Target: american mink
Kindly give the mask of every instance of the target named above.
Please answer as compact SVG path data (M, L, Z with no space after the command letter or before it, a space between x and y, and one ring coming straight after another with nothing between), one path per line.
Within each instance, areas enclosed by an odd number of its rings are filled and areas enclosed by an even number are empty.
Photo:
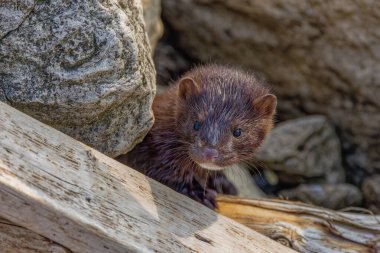
M118 157L117 159L170 187L198 201L211 208L215 208L215 197L217 193L236 194L236 189L225 177L221 171L240 163L249 161L273 125L273 116L275 112L277 100L269 91L255 76L236 69L212 64L194 68L188 72L162 95L156 96L153 103L155 122L152 128L143 141L127 154Z

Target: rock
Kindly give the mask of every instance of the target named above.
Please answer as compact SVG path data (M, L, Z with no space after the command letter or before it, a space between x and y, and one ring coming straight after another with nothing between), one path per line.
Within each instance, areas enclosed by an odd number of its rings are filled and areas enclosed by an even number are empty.
M348 184L302 184L296 188L288 190L284 190L280 191L279 195L291 200L296 200L332 209L341 209L346 207L357 206L362 203L362 195L358 187Z
M149 39L152 51L153 53L157 43L157 42L162 35L163 33L163 25L161 19L161 1L159 0L142 0L143 12L145 24L145 26Z
M23 1L1 1L0 6L0 40L6 36L10 32L18 28L28 15L32 12L35 5L35 0L25 0Z
M377 174L377 175L370 177L365 180L364 181L362 185L362 191L368 208L375 213L380 214L380 174Z
M157 85L167 85L173 81L178 79L182 74L190 68L190 62L177 50L170 44L163 41L159 41L157 45L154 55L154 62L156 67L157 75Z
M153 117L151 106L155 90L155 74L143 21L142 9L140 1L126 1L110 2L83 0L77 3L69 1L37 1L17 0L17 9L13 9L12 4L1 6L0 11L0 51L0 100L4 101L32 116L111 156L116 156L126 152L142 139L153 124Z
M256 160L262 163L268 168L274 171L278 172L280 180L292 183L300 183L312 178L323 178L323 181L331 183L343 182L345 177L341 162L341 152L340 143L333 128L324 116L309 116L293 120L290 120L280 123L271 131L261 147L256 154Z
M280 115L286 118L292 118L307 114L325 114L333 124L339 126L347 141L357 146L359 153L364 152L369 160L368 166L375 168L380 172L380 73L379 69L380 59L380 1L329 1L317 0L313 1L251 0L244 1L226 0L163 0L163 17L179 34L179 46L192 57L205 61L213 60L246 66L266 74L279 98Z

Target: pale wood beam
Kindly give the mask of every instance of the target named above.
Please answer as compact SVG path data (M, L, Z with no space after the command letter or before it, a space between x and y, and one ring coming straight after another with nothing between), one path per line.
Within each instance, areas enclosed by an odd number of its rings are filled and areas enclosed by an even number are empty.
M4 103L0 103L0 216L40 234L75 252L85 253L104 252L219 252L294 252L280 244L185 197L77 141L12 108Z

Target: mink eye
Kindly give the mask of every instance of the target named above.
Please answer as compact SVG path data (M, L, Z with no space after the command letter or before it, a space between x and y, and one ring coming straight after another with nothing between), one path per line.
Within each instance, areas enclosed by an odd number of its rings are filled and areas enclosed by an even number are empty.
M200 130L201 126L200 122L196 121L194 124L193 129L196 131Z
M241 129L239 128L235 129L233 132L233 136L237 138L238 137L241 135Z

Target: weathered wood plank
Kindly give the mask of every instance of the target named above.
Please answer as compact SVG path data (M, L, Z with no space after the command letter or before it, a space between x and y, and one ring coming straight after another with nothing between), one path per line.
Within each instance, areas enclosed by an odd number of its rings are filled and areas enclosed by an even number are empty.
M40 234L66 247L74 252L113 252L229 252L291 252L293 251L248 228L216 213L102 154L0 102L0 212L1 216Z
M345 252L349 253L380 252L380 215L375 215L352 213L331 210L302 203L283 200L257 199L246 199L229 196L220 196L217 200L220 213L250 227L259 232L290 246L297 251L308 253L319 252L338 253Z
M40 235L23 227L17 225L7 220L0 218L0 252L3 253L67 253L71 253L71 251Z

